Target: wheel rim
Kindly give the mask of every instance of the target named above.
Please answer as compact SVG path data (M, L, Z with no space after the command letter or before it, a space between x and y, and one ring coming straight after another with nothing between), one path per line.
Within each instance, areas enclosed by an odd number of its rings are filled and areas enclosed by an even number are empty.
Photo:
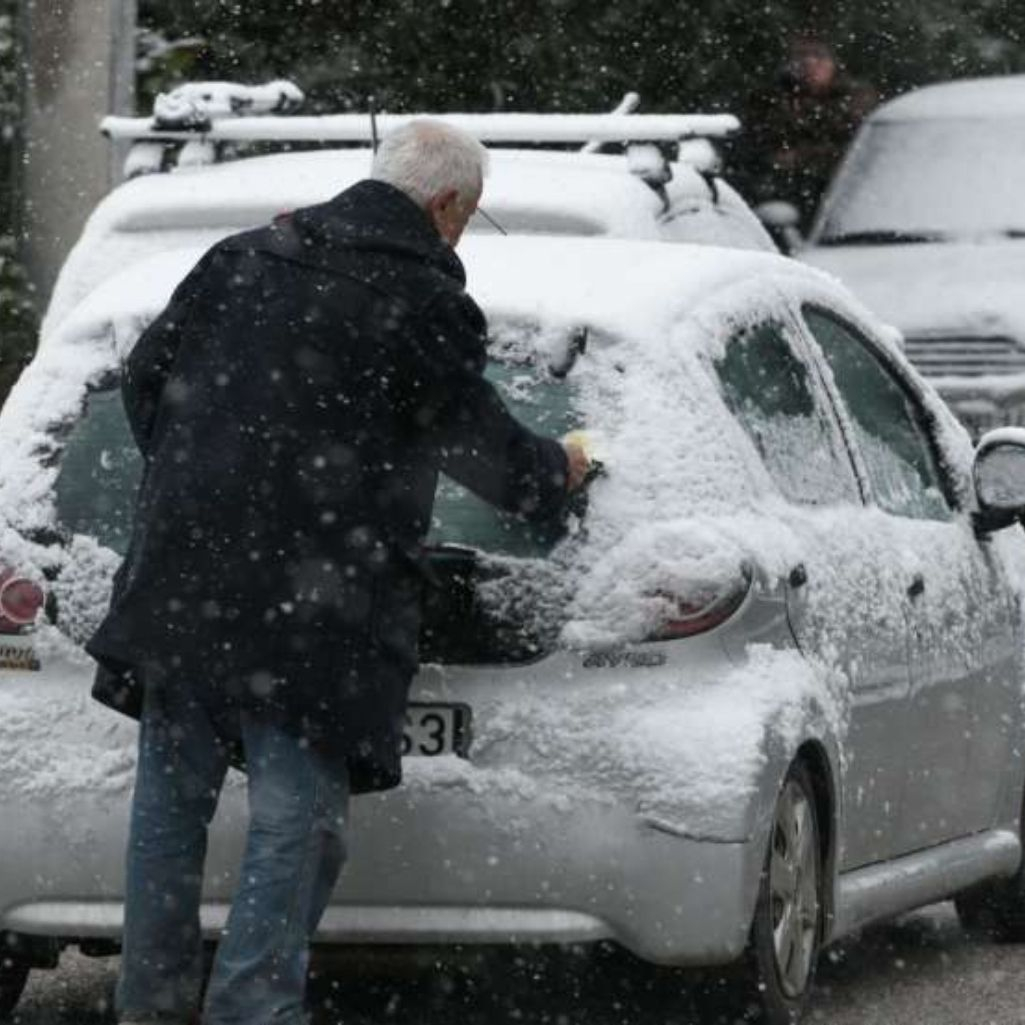
M791 779L784 788L777 805L769 872L770 904L775 960L780 983L787 997L799 997L806 988L815 950L819 915L819 863L813 810L802 787Z

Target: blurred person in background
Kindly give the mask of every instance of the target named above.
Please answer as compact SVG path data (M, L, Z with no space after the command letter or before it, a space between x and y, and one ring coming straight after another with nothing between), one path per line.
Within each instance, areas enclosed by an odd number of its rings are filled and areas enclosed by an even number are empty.
M790 40L786 61L772 89L758 91L747 104L739 146L736 177L752 202L785 201L797 208L802 229L808 230L821 197L860 122L879 101L874 88L852 78L841 68L832 46L815 35L799 35Z

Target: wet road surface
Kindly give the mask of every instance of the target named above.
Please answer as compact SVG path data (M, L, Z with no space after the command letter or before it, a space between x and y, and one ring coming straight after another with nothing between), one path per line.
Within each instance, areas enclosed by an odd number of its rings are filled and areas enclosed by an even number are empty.
M709 1025L735 1020L735 1016L713 997L698 1004L688 990L701 980L654 972L617 952L586 951L558 953L496 953L454 964L433 962L428 953L416 961L386 956L319 960L313 985L315 1025L671 1025ZM819 1025L1025 1025L1025 946L1000 946L968 936L959 927L951 904L943 904L873 929L826 952L820 964L818 983L807 1021ZM91 960L67 951L57 972L35 972L12 1022L22 1025L113 1025L111 1004L117 959ZM713 987L718 976L705 980Z

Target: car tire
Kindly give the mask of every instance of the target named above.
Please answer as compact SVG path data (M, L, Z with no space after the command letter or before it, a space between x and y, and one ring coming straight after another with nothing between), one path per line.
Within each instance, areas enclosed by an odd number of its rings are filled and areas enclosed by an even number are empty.
M0 1020L6 1020L14 1010L21 996L27 982L30 969L27 964L4 955L0 955Z
M966 931L993 939L999 942L1016 943L1025 942L1025 858L1013 877L987 881L955 896L955 905L960 922ZM1020 834L1025 849L1025 800L1023 807Z
M824 863L813 782L806 766L796 761L788 771L778 797L764 863L749 943L747 974L755 989L755 1000L761 1009L761 1020L769 1025L792 1025L800 1020L814 979L822 935Z

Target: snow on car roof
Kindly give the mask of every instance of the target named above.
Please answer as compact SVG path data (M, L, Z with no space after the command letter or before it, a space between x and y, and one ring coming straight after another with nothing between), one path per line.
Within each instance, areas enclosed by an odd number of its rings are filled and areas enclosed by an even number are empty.
M99 284L122 268L160 251L191 245L209 245L231 232L263 224L282 211L324 201L368 173L368 150L350 149L272 155L136 178L113 190L96 208L59 275L43 324L44 337ZM662 225L662 202L652 189L627 170L626 157L616 155L495 150L484 197L483 210L512 234L602 235L700 242L747 248L774 248L755 217L728 184L719 182L717 202L704 178L689 164L677 164L666 192L673 209L669 221ZM495 235L498 230L481 215L470 220L470 234Z
M458 250L468 269L468 290L491 315L529 315L545 321L599 323L611 330L634 333L641 324L652 330L719 289L762 270L819 280L818 271L773 254L684 244L672 245L635 240L516 236L500 237L467 236ZM90 339L111 339L121 356L128 352L142 328L164 306L175 286L202 255L204 247L190 246L149 257L112 276L88 295L41 343L41 350L74 346Z
M246 227L265 221L270 214L323 201L370 173L370 150L346 149L269 155L139 177L114 190L95 210L87 231L223 226ZM497 217L517 217L517 212L535 210L574 218L583 233L637 234L637 222L652 221L662 205L654 191L627 171L625 158L610 155L492 150L491 171L485 185L484 208ZM699 175L687 165L676 165L677 188L708 192Z
M914 90L883 105L870 115L870 121L899 121L924 119L987 118L1025 117L1025 75L1016 75L962 80L937 84Z

